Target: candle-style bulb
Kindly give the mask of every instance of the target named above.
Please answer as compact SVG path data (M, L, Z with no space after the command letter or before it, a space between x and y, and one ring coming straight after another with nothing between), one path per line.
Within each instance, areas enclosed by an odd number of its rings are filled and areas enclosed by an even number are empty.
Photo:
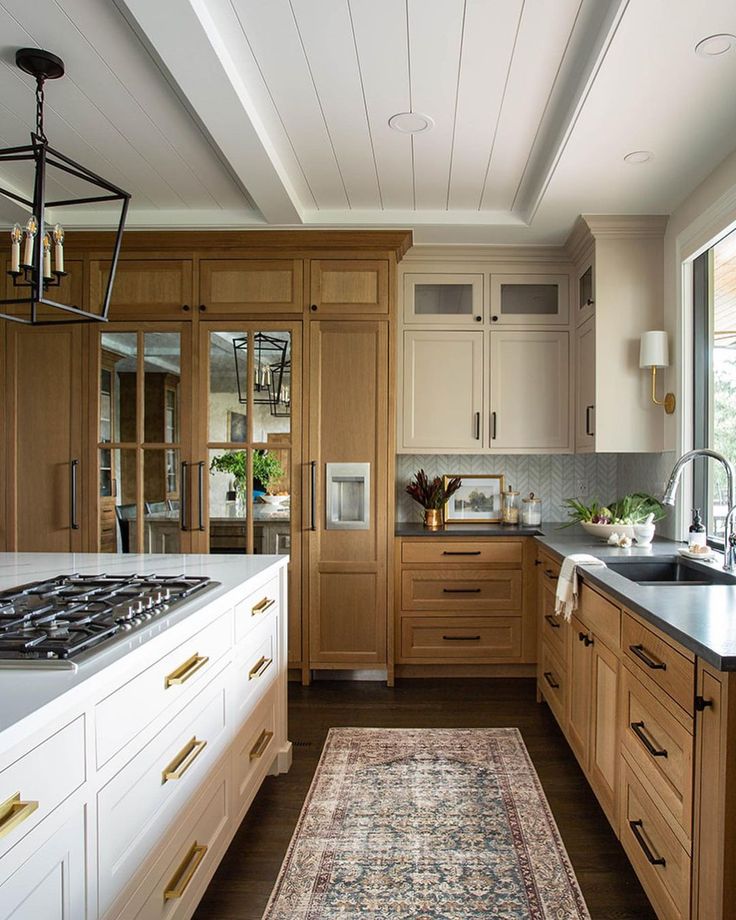
M23 235L23 230L19 224L15 223L10 233L11 241L11 259L10 272L16 274L20 274L20 245Z
M38 222L34 214L30 216L25 228L25 241L23 259L24 266L31 267L33 262L33 256L34 240L38 231Z
M64 273L64 255L63 253L64 229L58 222L53 229L53 237L55 245L55 250L54 254L55 258L55 271L59 274Z
M51 239L49 234L45 233L42 240L43 252L43 278L48 279L52 278L51 267Z

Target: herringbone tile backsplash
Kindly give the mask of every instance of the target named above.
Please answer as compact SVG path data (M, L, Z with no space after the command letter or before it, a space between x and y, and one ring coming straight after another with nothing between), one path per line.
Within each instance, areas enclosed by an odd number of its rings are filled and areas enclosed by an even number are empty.
M420 521L422 516L421 508L403 491L417 469L423 468L429 476L452 474L466 475L498 473L506 476L506 486L510 484L524 495L532 491L543 500L543 518L548 521L563 521L568 517L563 502L567 497L578 497L587 502L596 499L606 503L627 492L639 489L661 494L660 474L665 464L669 469L669 457L664 465L660 454L637 455L635 464L625 455L600 454L596 455L398 455L396 484L397 494L397 519L401 521ZM619 484L619 468L623 474Z

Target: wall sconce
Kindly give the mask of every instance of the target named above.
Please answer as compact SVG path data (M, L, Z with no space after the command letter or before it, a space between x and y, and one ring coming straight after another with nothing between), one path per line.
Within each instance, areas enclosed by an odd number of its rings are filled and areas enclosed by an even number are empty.
M656 376L657 368L664 368L669 367L668 336L666 331L648 331L641 334L640 345L640 368L651 368L651 398L653 403L664 407L666 414L673 414L676 407L676 399L674 393L666 393L663 400L658 400L656 394Z

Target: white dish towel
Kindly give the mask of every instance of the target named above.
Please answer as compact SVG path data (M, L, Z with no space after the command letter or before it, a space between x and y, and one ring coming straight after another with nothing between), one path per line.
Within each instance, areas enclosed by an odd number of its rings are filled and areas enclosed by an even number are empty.
M557 585L555 608L555 614L564 616L565 620L569 621L573 612L577 609L579 592L578 587L577 569L578 565L606 567L605 562L589 554L580 553L566 556L562 564Z

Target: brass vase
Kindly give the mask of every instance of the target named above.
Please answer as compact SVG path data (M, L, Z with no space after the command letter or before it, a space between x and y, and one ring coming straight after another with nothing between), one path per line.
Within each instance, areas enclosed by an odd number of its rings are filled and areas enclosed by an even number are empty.
M442 528L442 509L424 509L424 527L434 530Z

